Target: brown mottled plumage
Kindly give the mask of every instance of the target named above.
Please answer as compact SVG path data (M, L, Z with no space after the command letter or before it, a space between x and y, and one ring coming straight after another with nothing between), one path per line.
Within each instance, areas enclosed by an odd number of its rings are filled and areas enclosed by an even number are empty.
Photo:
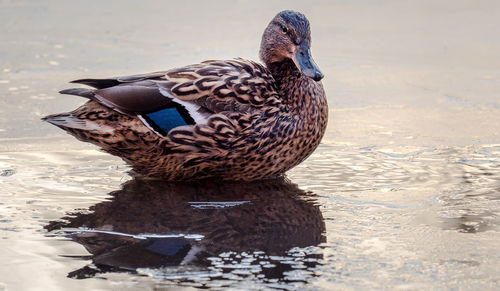
M87 103L70 113L49 116L44 119L62 128L81 140L96 144L108 152L124 159L137 172L146 176L175 180L218 178L229 180L250 180L271 178L282 174L302 161L318 146L326 128L328 110L323 86L319 81L323 76L310 56L310 34L309 23L303 14L291 11L283 11L274 18L265 30L262 40L260 55L266 66L250 61L239 59L220 61L210 61L162 72L118 78L77 80L73 82L93 86L96 90L80 88L60 91L61 93L81 96L91 99ZM152 113L159 112L164 108L175 109L175 116L165 115L160 118L167 123L150 119ZM179 126L171 124L180 120Z

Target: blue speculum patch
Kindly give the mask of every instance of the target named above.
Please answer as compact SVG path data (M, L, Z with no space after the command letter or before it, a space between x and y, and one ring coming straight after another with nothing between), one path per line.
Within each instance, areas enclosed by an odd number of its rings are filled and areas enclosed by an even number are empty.
M181 126L190 124L194 124L194 122L185 108L180 108L176 107L165 108L155 112L144 114L143 116L150 126L161 134L165 135L173 128Z

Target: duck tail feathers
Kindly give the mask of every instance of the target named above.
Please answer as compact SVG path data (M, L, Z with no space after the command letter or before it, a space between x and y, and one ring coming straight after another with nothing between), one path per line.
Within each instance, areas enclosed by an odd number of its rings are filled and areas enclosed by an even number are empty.
M81 79L72 81L69 83L75 83L90 86L97 89L101 89L115 86L120 84L121 82L115 78L112 78L108 79Z
M73 95L87 98L93 100L95 95L94 90L90 89L82 88L73 88L69 89L66 89L58 92L61 94L72 95Z
M114 131L112 127L93 121L89 120L81 119L75 116L70 113L63 113L61 114L56 114L47 116L42 118L42 120L57 126L65 130L72 129L87 131L97 131L101 133L110 133Z

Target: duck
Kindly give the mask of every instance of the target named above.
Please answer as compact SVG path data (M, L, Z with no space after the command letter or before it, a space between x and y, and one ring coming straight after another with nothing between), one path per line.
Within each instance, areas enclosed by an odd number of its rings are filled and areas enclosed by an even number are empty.
M318 146L325 132L328 118L328 108L326 96L321 80L324 76L313 59L311 53L311 36L310 23L304 14L286 9L278 13L266 27L262 36L259 54L263 64L239 58L224 60L210 60L164 71L128 76L99 79L81 79L70 82L88 87L62 90L61 94L74 95L87 98L87 102L71 112L49 115L41 119L61 128L79 140L97 145L104 151L121 158L132 167L132 172L144 177L157 178L168 181L183 181L209 179L244 181L271 179L282 176L287 171L305 160Z

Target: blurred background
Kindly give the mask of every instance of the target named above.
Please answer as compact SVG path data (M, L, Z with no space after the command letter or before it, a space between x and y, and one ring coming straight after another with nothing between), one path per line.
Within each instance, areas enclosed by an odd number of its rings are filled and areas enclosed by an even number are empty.
M161 290L186 286L259 290L264 288L346 290L379 289L430 290L499 290L500 230L500 2L492 0L407 0L215 1L52 1L0 0L0 215L0 290L117 290ZM191 196L183 196L183 190L165 182L161 186L131 178L124 162L68 135L61 130L40 120L45 115L72 110L86 101L79 97L58 95L57 91L72 87L71 80L83 78L103 78L163 70L211 59L247 58L257 60L262 32L274 15L287 8L303 12L311 22L313 56L325 76L323 80L330 106L329 125L321 145L310 158L288 173L289 182L266 185L257 182L238 192L239 186L215 185L214 193L229 192L233 207L212 216L191 206L206 203L208 187L189 185ZM135 233L149 233L165 221L185 230L197 224L183 218L186 208L192 213L189 219L204 218L199 225L206 237L193 245L214 246L209 269L172 266L168 268L120 269L120 262L144 258L123 256L113 248L130 239L131 232L118 237L108 233L106 239L94 239L92 232L47 232L65 226L60 222L71 217L72 227L86 226L88 220L104 232L135 223ZM258 253L255 259L247 246L262 247L281 248L282 256ZM257 227L270 215L277 228L263 231ZM260 211L275 202L277 211L260 215ZM249 238L249 245L233 243L241 237ZM154 195L156 200L140 199L144 193ZM278 243L282 237L296 238L285 241L291 245ZM275 236L275 229L282 231L284 236ZM230 217L225 224L215 220ZM164 224L162 235L170 235ZM107 246L112 250L99 256ZM245 224L256 231L248 233ZM216 241L228 234L230 239Z
M484 143L498 141L500 118L500 52L500 5L495 1L271 1L190 1L186 3L167 1L140 3L133 1L82 2L78 1L2 1L0 15L2 19L0 50L0 149L41 148L55 138L71 144L72 139L55 127L40 122L39 118L47 114L71 110L84 101L76 97L58 95L57 91L73 86L67 82L78 78L119 76L167 69L211 59L225 59L240 57L257 60L261 34L272 17L284 8L303 12L311 20L313 56L325 75L324 83L332 113L326 142L368 145L389 140L396 143L414 145L430 145ZM89 147L73 142L71 146Z

